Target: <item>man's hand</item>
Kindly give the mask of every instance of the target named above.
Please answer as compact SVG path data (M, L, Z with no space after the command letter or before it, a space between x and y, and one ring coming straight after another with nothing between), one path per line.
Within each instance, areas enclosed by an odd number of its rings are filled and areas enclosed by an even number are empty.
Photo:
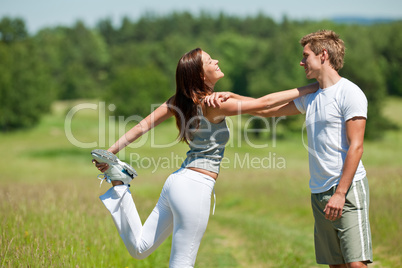
M217 107L219 108L221 103L227 101L230 97L230 93L228 92L215 92L205 97L204 102L206 105L214 107L214 108Z
M345 195L336 192L330 199L327 204L324 210L325 214L325 218L332 221L339 219L342 215L342 211L345 203Z

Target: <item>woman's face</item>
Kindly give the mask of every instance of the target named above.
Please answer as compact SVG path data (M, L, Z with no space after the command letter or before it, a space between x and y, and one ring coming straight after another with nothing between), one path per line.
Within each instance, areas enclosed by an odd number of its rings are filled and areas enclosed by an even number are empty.
M218 60L215 60L211 59L210 55L204 51L202 51L202 59L204 72L204 76L205 84L212 88L213 88L215 84L220 78L224 77L224 73L222 72L221 71L218 65Z

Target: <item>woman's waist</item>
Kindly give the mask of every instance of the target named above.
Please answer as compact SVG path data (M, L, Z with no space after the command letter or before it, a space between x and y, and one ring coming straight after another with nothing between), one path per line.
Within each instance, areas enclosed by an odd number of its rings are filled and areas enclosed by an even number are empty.
M201 168L193 167L186 167L186 169L189 169L194 171L197 172L201 173L210 177L215 180L217 179L218 175L217 173L207 170Z
M220 166L222 158L220 157L213 158L205 157L187 157L183 163L181 167L184 168L192 169L193 170L209 176L216 180L218 173L219 175Z

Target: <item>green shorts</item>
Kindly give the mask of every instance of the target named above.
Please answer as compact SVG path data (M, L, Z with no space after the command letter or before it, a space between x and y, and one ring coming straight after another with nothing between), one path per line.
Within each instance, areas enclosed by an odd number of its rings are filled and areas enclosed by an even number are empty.
M353 182L346 196L346 199L341 218L334 221L327 220L323 211L327 203L336 190L337 185L325 192L311 195L311 202L315 220L314 233L316 260L318 264L325 264L332 265L363 261L370 263L373 261L372 252L371 234L369 220L369 190L367 177L357 182Z

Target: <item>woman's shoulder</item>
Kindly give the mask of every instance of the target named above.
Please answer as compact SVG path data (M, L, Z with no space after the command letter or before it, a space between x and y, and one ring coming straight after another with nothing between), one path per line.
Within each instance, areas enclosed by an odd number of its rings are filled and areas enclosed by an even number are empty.
M226 118L225 117L224 115L223 115L218 107L209 106L202 102L200 106L201 109L204 117L210 122L215 124L219 123Z

